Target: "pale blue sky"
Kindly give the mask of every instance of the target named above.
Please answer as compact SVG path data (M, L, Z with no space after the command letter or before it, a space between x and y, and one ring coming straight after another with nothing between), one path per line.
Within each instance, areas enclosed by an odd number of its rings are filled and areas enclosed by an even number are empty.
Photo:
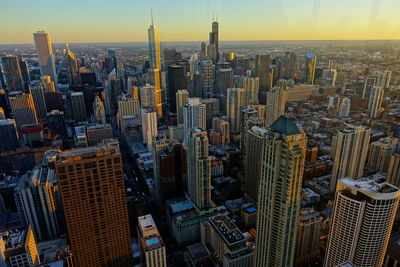
M160 31L161 41L194 41L207 40L213 15L217 12L220 25L220 40L276 40L353 39L400 39L400 0L239 0L147 0L142 1L132 0L71 0L67 1L51 0L0 0L0 43L32 43L32 33L38 29L47 31L51 34L53 42L86 42L147 41L146 29L150 21L150 9L153 8L155 23Z

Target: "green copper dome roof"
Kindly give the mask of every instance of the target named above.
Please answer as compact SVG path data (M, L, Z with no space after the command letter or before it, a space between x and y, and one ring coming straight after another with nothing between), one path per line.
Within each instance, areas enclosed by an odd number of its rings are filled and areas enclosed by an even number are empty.
M271 124L270 128L282 134L287 135L292 135L301 133L300 129L298 128L293 119L290 118L286 116L280 116L276 121Z

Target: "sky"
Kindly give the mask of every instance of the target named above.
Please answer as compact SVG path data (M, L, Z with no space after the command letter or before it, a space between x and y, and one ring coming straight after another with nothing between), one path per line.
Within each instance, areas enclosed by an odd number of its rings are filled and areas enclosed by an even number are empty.
M213 18L217 15L220 25L220 41L259 40L361 40L400 39L400 0L62 0L0 0L0 43L33 43L32 33L38 30L44 30L50 33L53 43L100 42L140 42L147 41L147 29L151 21L151 8L154 15L154 22L159 29L161 41L200 41L207 40Z

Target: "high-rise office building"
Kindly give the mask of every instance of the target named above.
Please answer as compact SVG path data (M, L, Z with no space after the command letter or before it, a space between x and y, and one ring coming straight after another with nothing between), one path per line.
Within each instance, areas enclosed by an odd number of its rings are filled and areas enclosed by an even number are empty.
M18 130L20 130L22 125L37 124L38 122L37 115L33 98L31 94L25 94L21 92L14 92L9 94L10 105L12 110L13 116L16 122Z
M183 123L183 107L188 103L189 99L189 92L186 90L178 90L176 93L176 102L177 108L176 106L177 112L177 118L178 124L181 123Z
M187 161L188 181L188 195L196 206L200 209L208 208L212 206L211 193L211 160L209 156L209 147L207 132L200 128L192 128L188 137Z
M77 122L82 122L87 120L87 116L85 103L84 94L81 92L72 92L71 95L71 103L72 107L73 119Z
M385 70L381 77L379 86L383 88L384 89L388 89L390 86L390 84L392 76L392 71L386 70Z
M214 96L219 99L220 105L220 109L222 113L226 114L227 96L227 92L228 88L232 88L233 86L233 70L230 68L221 68L216 71L215 82L215 87Z
M81 84L81 80L80 76L79 69L75 54L70 50L68 45L67 43L64 56L64 60L66 65L66 69L68 80L69 85L72 86L80 85Z
M209 98L214 96L213 86L214 82L214 71L213 62L210 60L203 60L200 62L200 66L201 84L202 98Z
M187 147L187 142L189 134L191 131L191 129L198 128L206 129L206 107L203 103L202 105L199 98L189 98L189 102L185 105L183 109L184 125L184 141L186 149Z
M113 138L112 126L109 124L96 124L94 125L88 125L86 130L87 142L89 146L93 146L96 145L103 140Z
M362 96L365 100L369 100L371 91L373 87L378 85L378 76L374 75L367 75L369 76L365 77L363 90L362 95Z
M208 98L204 99L200 99L200 102L205 105L206 111L206 130L212 129L213 117L219 115L220 107L220 103L219 99L215 98Z
M323 218L320 213L311 208L305 208L300 210L299 220L297 225L296 240L295 266L304 266L312 263L317 260L320 253L319 249L319 245L320 235L322 229L323 223Z
M44 31L39 31L33 34L36 48L38 54L40 70L42 75L49 75L52 81L57 85L58 79L55 64L55 58L53 54L52 46L49 34Z
M328 242L324 265L326 267L334 267L346 262L350 262L356 266L364 267L369 266L382 266L391 231L396 214L400 197L400 189L388 183L378 183L368 178L364 178L355 180L347 177L339 180L337 187Z
M154 85L154 103L156 111L158 116L161 117L163 116L163 99L162 95L163 90L161 84L161 74L159 69L152 69L149 71L151 83Z
M384 88L375 86L371 88L368 105L368 113L369 117L373 119L377 118L380 113L381 113L381 109L384 93Z
M93 147L74 149L61 152L56 162L56 171L59 182L59 186L67 229L68 237L76 266L128 266L131 256L131 241L123 175L122 160L118 143L112 140L108 140Z
M167 267L166 258L166 249L160 234L154 221L151 214L146 215L138 217L138 236L142 257L142 265L149 267Z
M23 82L24 86L24 91L25 93L29 93L31 81L30 79L30 75L27 61L25 59L21 58L19 60L19 64L21 72Z
M304 76L304 82L314 85L315 84L316 76L316 75L317 55L315 54L309 53L305 55L305 59Z
M152 19L152 24L149 26L148 31L148 40L149 48L150 64L150 68L155 69L161 70L161 54L159 36L158 28L154 25L153 21L153 17Z
M214 61L218 61L219 57L219 24L217 21L213 21L212 24L212 30L210 33L209 40L209 44L214 46L215 48L215 59L211 59Z
M95 99L93 105L94 118L96 122L97 123L101 124L105 124L106 122L106 118L104 104L103 102L97 94L95 97Z
M386 172L388 169L391 157L397 150L399 142L397 138L390 137L386 137L379 140L370 144L369 147L366 165L367 166L374 169L378 172Z
M230 123L226 120L221 119L216 117L217 118L213 118L213 127L214 129L218 129L221 133L221 143L224 144L229 144L230 142Z
M36 85L34 85L31 89L31 93L34 101L35 107L37 113L38 119L43 120L45 120L48 111L47 110L45 98L44 89L41 83Z
M236 132L240 131L240 124L241 110L244 105L244 89L242 88L229 88L227 91L227 116L230 123L231 129L232 132Z
M46 92L52 92L56 91L54 83L49 75L42 75L41 78L41 84L43 85L45 93Z
M398 187L400 187L400 153L396 153L391 156L391 157L388 169L386 174L386 178L387 182L392 184Z
M265 54L261 55L256 55L255 62L255 76L259 78L259 83L260 91L266 91L269 87L269 80L270 66L271 62L270 55L266 55ZM260 98L260 103L264 103Z
M117 119L119 128L121 129L122 118L125 116L131 116L133 115L137 117L140 117L140 104L139 100L128 96L124 94L119 96L120 97L118 101L118 108ZM143 94L144 98L146 94ZM148 103L147 99L145 102Z
M201 59L205 59L207 56L207 43L203 41L201 44L201 55L200 53Z
M282 115L284 115L285 111L285 107L287 98L287 91L283 88L277 87L275 87L266 93L266 124L267 128L270 125L277 119Z
M19 137L16 126L15 120L11 119L6 119L8 120L0 120L0 153L2 152L14 150L19 146L19 140L18 142Z
M338 116L343 118L345 117L349 117L350 113L351 106L351 102L349 98L345 97L340 100Z
M171 65L175 64L180 60L182 60L182 53L178 52L177 52L175 48L166 48L164 49L163 50L163 70L167 70L169 65Z
M16 192L16 200L21 206L21 212L26 224L31 226L37 241L51 240L59 238L60 232L61 222L58 216L61 208L58 195L58 190L57 179L54 168L39 165L30 172L26 174L20 179Z
M260 159L262 158L266 140L267 129L256 126L253 126L246 134L246 142L245 144L246 148L246 152L244 160L245 172L245 192L246 196L250 198L255 202L257 201L258 195L259 182L262 164Z
M19 63L18 56L9 55L1 58L2 63L7 83L7 88L8 92L15 91L19 91L24 92L25 90L23 79Z
M281 116L268 128L261 166L260 181L257 206L257 239L255 266L292 266L295 252L295 243L296 231L300 208L301 188L305 158L306 140L305 134L301 132L293 120L285 116Z
M238 267L253 266L254 249L246 244L246 238L240 230L228 216L223 214L211 217L208 221L206 221L201 224L202 238L202 242L207 248L214 259L218 264L218 266L231 267Z
M151 152L152 141L154 136L158 135L157 122L157 115L153 108L149 107L145 107L141 109L142 134L143 142L145 142L148 148Z
M337 136L333 137L332 144L333 167L330 185L330 191L335 192L337 181L342 178L349 177L354 179L361 178L363 175L364 167L366 160L369 142L371 133L371 129L363 126L355 126L352 125L338 132Z
M165 136L160 134L154 137L153 138L152 150L153 162L153 195L154 193L153 199L155 203L159 206L163 206L162 199L162 193L161 193L164 188L162 188L161 166L161 155L164 150L168 147L170 143L168 138Z
M253 78L247 77L245 77L242 82L243 82L243 86L245 93L245 101L244 99L245 105L255 105L259 104L259 78L257 77Z
M171 113L172 112L176 112L176 94L178 90L186 89L187 87L187 83L185 75L184 66L175 64L173 65L168 66L168 96L170 108Z
M175 142L172 140L171 144L160 154L160 174L162 178L161 181L161 202L164 206L166 200L183 196L186 191L187 187L187 152L181 143Z

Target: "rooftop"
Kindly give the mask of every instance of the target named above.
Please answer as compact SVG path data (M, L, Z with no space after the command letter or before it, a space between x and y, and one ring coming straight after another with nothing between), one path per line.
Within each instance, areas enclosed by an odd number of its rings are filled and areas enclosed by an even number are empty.
M114 139L107 139L96 145L96 146L81 148L67 150L60 153L60 156L57 162L61 162L65 161L69 158L76 157L86 158L87 157L93 157L93 154L96 153L96 156L101 156L115 154L120 154L119 149L119 142Z
M149 214L149 215L142 216L138 217L138 221L141 231L147 231L145 230L155 229L156 227L156 225L152 217L153 216Z
M368 196L369 197L375 199L387 199L396 198L400 197L400 189L390 184L385 182L379 183L375 181L369 177L366 177L355 180L351 178L347 177L339 180L342 189L344 185L344 187L350 189L352 194L356 195L358 192Z
M280 133L285 135L289 135L300 134L301 132L300 130L293 119L286 116L280 116L276 121L271 124L270 128Z
M213 227L219 234L224 240L225 243L229 246L231 246L244 241L246 240L243 234L227 215L218 215L210 218L210 223Z

